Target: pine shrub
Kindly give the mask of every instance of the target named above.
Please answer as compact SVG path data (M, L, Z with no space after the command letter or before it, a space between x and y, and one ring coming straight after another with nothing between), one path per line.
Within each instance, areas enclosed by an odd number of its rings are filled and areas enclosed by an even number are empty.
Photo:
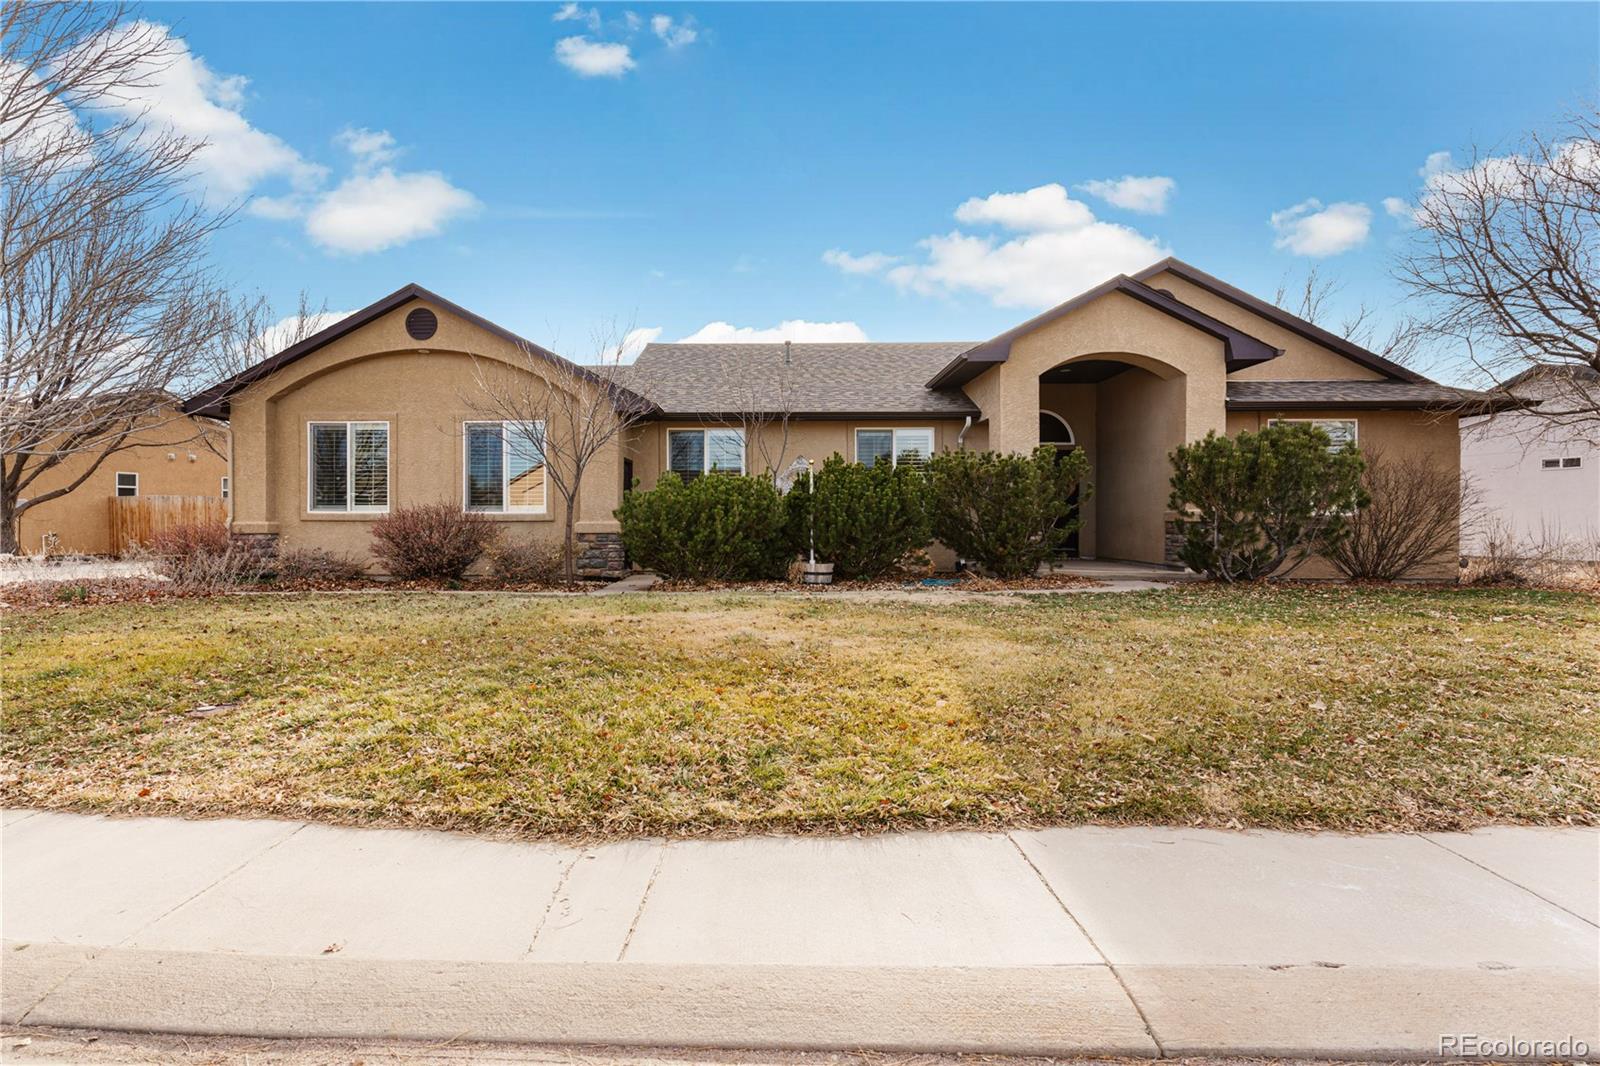
M738 581L782 578L794 552L786 526L784 502L769 477L708 474L686 482L671 472L665 473L651 490L627 492L618 511L624 546L636 565L674 579Z
M933 535L963 558L1004 579L1032 575L1040 565L1059 551L1081 522L1071 515L1073 488L1079 488L1079 501L1088 499L1088 461L1082 449L1064 452L1043 444L1031 454L1003 454L990 451L953 451L935 456L930 464L930 510Z

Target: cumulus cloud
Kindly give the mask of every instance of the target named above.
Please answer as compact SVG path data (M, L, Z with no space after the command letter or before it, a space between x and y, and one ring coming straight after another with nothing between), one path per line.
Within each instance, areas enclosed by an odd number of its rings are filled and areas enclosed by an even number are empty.
M1409 223L1414 220L1414 209L1410 202L1402 198L1390 196L1383 199L1382 204L1387 214L1391 217L1401 221Z
M336 253L361 254L379 251L423 237L437 235L447 222L473 213L481 206L476 198L435 172L398 173L388 167L369 173L357 172L315 201L305 217L306 232L321 248Z
M563 38L556 43L554 56L560 63L582 77L607 77L618 78L636 67L629 45L623 43L599 41L580 35Z
M643 327L630 330L619 344L605 348L601 353L600 358L601 364L628 364L634 361L646 345L655 341L663 331L663 327Z
M395 138L386 130L374 131L369 129L347 127L335 136L335 142L345 148L355 159L358 166L367 167L379 166L391 162L398 154Z
M681 343L775 343L784 341L803 342L863 342L868 340L866 333L854 321L826 322L814 322L803 320L786 320L771 328L737 327L727 322L717 321L709 323L682 339Z
M561 5L552 17L552 21L557 22L576 21L585 24L593 31L598 31L601 26L601 16L598 10L594 8L585 8L574 2L568 2Z
M325 169L309 162L283 140L252 125L242 114L248 81L244 76L219 74L164 25L136 21L119 28L120 34L150 34L161 43L160 53L144 63L126 90L101 102L109 111L140 119L147 127L165 129L206 144L195 154L193 165L209 199L216 203L236 199L269 178L284 177L297 187L308 187L323 179Z
M1175 179L1163 176L1135 176L1130 175L1117 179L1092 180L1076 187L1116 207L1140 213L1161 214L1166 211L1168 200L1176 188Z
M999 307L1048 307L1120 273L1131 273L1169 254L1160 241L1129 227L1097 219L1087 204L1072 199L1062 185L1054 183L1015 193L998 193L965 201L954 212L958 222L1010 231L1010 236L956 230L919 241L924 257L913 263L878 251L856 256L836 249L824 254L824 260L849 274L879 273L899 289L929 296L977 292Z
M698 33L692 18L676 20L670 15L657 14L650 19L651 31L670 49L676 49L689 45L698 39Z
M323 312L304 316L292 315L282 318L262 331L255 340L256 350L270 354L280 352L298 339L308 337L343 320L353 314L354 310L349 311Z
M899 257L877 252L857 256L841 249L829 249L822 254L822 261L846 274L860 275L880 273L899 261Z
M1272 213L1270 223L1278 235L1274 246L1298 255L1322 257L1343 253L1361 245L1368 238L1372 216L1371 209L1362 203L1340 202L1325 205L1316 198L1310 198L1287 209Z

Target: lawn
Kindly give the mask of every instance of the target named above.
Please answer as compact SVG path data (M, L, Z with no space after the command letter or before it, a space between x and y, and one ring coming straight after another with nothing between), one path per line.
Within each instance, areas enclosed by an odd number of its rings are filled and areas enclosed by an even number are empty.
M253 596L18 612L8 616L1 660L6 701L0 795L5 804L158 814L271 814L338 822L428 826L573 837L778 830L1128 822L1353 828L1454 828L1489 822L1600 823L1600 600L1579 595L1512 590L1385 590L1325 587L1236 591L1194 586L1171 592L954 600L936 594L881 602L742 594L665 594L603 599L413 594Z

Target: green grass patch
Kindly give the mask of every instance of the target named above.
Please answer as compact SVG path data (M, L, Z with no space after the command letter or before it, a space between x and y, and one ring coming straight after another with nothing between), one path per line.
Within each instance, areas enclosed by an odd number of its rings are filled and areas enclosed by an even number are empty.
M1600 603L1587 596L1529 591L1324 588L1225 590L1199 586L1149 594L894 600L691 594L589 600L416 594L249 596L34 611L8 616L1 659L5 701L0 797L6 804L143 813L260 815L586 837L647 833L1138 822L1374 829L1600 821Z

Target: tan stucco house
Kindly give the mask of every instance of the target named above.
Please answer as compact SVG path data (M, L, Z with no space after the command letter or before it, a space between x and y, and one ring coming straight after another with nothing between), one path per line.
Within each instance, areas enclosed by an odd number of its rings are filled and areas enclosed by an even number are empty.
M200 500L212 501L211 510L224 511L230 488L227 460L228 434L226 423L182 413L177 396L153 409L119 448L102 457L98 450L72 455L39 474L22 495L37 499L63 488L69 491L29 507L19 516L18 541L22 553L113 555L132 545L119 542L114 511L120 501L158 497L176 504Z
M1458 391L1439 385L1177 260L1167 259L1131 277L1120 275L990 340L977 342L756 345L651 344L630 367L588 367L576 387L613 390L619 402L648 404L649 416L592 464L577 502L576 526L590 574L621 567L614 512L626 484L649 489L665 469L689 476L720 470L751 472L838 453L857 461L891 461L957 448L1028 451L1044 442L1087 450L1094 488L1075 550L1084 557L1172 563L1175 541L1167 507L1170 450L1212 432L1235 433L1279 419L1316 420L1337 439L1377 444L1390 453L1421 454L1453 472L1459 471ZM571 363L413 284L253 368L190 399L186 411L231 421L234 532L365 555L373 516L397 505L448 500L492 515L516 538L561 538L560 500L548 491L538 464L537 427L486 419L472 394L486 364L570 384Z

